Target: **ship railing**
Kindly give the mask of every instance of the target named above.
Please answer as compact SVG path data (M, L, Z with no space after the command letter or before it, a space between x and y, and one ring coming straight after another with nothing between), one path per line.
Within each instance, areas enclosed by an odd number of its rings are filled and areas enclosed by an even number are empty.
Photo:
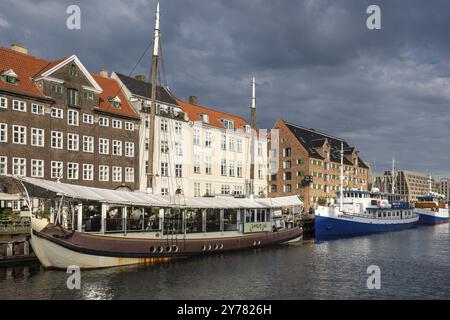
M132 219L114 218L104 218L105 233L116 233L139 232L151 232L160 231L159 222L149 218Z

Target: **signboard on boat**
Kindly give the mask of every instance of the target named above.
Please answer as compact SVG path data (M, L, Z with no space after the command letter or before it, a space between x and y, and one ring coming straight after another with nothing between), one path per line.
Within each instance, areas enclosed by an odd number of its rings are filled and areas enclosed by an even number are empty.
M244 233L253 233L264 232L268 232L272 231L272 222L257 222L255 223L245 223L244 226Z

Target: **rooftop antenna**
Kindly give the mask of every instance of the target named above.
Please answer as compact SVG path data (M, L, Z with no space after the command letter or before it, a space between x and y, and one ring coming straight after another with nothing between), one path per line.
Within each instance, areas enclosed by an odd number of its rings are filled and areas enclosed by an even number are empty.
M153 157L154 143L155 127L156 105L157 76L158 58L159 50L160 28L160 18L159 3L158 1L156 12L155 24L153 42L153 53L152 57L151 78L151 102L150 115L149 136L148 159L148 168L147 172L148 180L148 187L153 194Z

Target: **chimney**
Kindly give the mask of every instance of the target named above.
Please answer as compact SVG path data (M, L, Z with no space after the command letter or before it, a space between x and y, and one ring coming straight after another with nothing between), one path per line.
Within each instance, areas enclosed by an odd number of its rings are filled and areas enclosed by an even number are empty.
M12 44L11 46L11 50L21 53L26 54L28 54L28 48L22 45L18 44Z
M192 104L197 104L197 100L198 100L197 96L189 96L189 103Z
M99 75L102 77L108 78L109 77L108 72L106 69L102 69L99 71Z
M146 76L144 75L139 75L135 76L135 79L141 81L145 82L146 80Z

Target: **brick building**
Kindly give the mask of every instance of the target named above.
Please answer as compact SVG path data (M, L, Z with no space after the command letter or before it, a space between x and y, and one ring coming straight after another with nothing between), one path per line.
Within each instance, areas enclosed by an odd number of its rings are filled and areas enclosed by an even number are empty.
M278 119L272 128L269 146L269 196L274 197L292 195L299 195L304 201L306 210L321 200L326 201L336 197L340 184L340 157L341 141L344 146L344 189L354 188L368 190L368 185L371 175L369 166L360 159L358 150L339 138L311 129L288 123L282 119Z
M117 81L108 77L107 73L103 71L99 75L88 72L75 55L53 61L48 61L29 55L26 48L14 45L10 49L0 48L0 180L7 182L6 174L21 175L81 185L113 189L121 187L128 189L137 189L139 173L138 157L134 156L139 147L139 132L140 118L128 102ZM7 186L13 187L10 181Z

